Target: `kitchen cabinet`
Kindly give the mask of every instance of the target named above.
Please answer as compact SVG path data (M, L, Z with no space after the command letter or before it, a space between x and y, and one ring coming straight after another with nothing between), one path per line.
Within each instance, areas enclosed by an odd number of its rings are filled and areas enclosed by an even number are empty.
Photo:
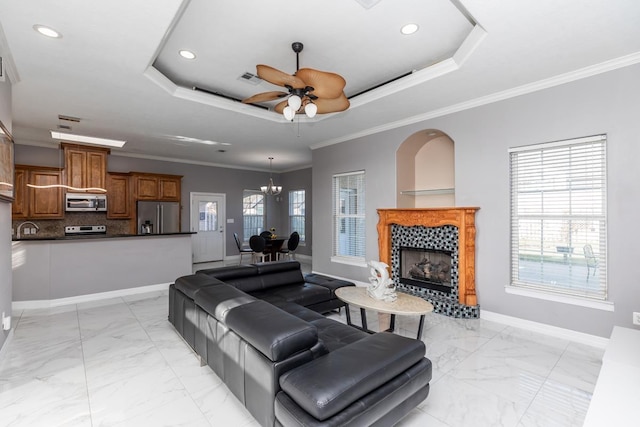
M106 180L107 198L107 219L132 219L134 215L133 201L131 191L131 175L128 173L118 173L112 172L107 174Z
M12 208L12 219L58 219L64 217L63 200L63 192L60 186L62 182L62 172L59 168L16 165L15 198ZM28 186L28 184L36 186L45 186L50 188L36 188Z
M28 170L27 170L16 165L15 169L14 184L14 200L12 203L12 219L26 219L28 215L28 207L27 190L26 183L27 185Z
M134 196L135 200L174 201L180 201L181 197L181 182L182 176L161 174L141 173L135 172L132 173L134 185Z
M109 149L100 147L89 147L75 144L63 143L60 145L64 151L65 163L64 176L65 184L70 187L88 190L81 190L67 189L67 192L97 192L97 189L106 189L107 154L111 153Z

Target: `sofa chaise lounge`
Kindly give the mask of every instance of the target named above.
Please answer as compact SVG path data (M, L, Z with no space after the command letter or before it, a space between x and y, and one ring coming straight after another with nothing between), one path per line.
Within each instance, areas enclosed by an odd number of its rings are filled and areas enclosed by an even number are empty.
M272 262L204 270L179 278L169 288L169 319L178 332L197 354L220 378L262 426L298 426L393 425L428 396L432 365L425 356L424 342L388 333L369 334L325 317L321 314L344 305L335 296L335 288L354 284L320 275L303 276L298 261L278 261Z

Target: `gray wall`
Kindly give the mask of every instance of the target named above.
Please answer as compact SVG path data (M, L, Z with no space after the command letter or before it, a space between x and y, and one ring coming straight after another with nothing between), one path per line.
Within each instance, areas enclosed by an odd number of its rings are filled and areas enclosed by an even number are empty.
M0 201L0 315L3 311L6 315L11 315L12 293L11 232L11 204ZM5 82L0 82L0 120L11 133L12 118L11 113L11 86L7 78ZM1 349L8 335L8 331L2 331L0 326L0 347Z
M282 174L279 177L280 181L275 183L283 186L283 191L281 195L281 200L279 201L282 221L277 230L277 234L284 236L289 235L291 231L288 224L288 215L289 191L296 190L305 190L305 237L306 241L299 246L296 250L296 254L312 256L313 231L312 222L312 168L303 169Z
M242 194L245 189L257 189L268 182L269 173L164 161L110 155L108 159L108 170L112 172L126 172L133 171L182 175L182 199L183 203L182 218L182 231L189 231L189 201L191 192L226 193L226 217L235 219L233 224L227 224L226 235L226 256L238 255L238 251L233 240L233 232L242 235ZM279 198L267 197L267 212L266 227L276 227L278 233L285 233L288 229L288 189L307 189L309 200L311 196L311 168L297 171L280 174L273 173L274 182L278 185L283 185L283 193ZM16 149L16 163L43 166L60 166L64 160L61 151L52 144L52 148L37 147L17 144ZM298 253L310 255L310 243L307 247L299 249ZM307 208L307 223L311 224L311 209ZM312 233L308 233L310 239Z
M395 206L395 153L401 143L412 134L423 129L438 129L448 134L455 143L456 206L480 206L477 216L476 284L480 309L595 335L608 337L614 325L633 327L631 321L632 311L640 311L640 264L636 258L638 251L634 243L640 241L636 218L640 203L640 176L638 165L640 156L640 65L635 65L560 86L332 146L313 151L314 222L315 248L312 270L358 280L366 281L369 269L331 263L331 216L331 174L362 169L366 170L367 237L367 259L378 259L375 209ZM507 148L511 147L591 135L608 133L608 280L610 300L615 303L615 313L508 294L503 289L510 281L509 181Z

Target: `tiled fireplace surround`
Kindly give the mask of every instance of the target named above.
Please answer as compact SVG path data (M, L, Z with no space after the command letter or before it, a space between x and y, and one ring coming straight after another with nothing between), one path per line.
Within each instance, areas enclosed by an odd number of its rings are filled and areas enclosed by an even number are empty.
M450 207L452 208L378 209L379 221L377 226L380 260L391 267L391 276L399 290L424 298L434 305L434 312L457 318L479 318L479 309L475 289L475 217L476 207ZM400 247L411 247L432 250L450 251L452 259L451 272L452 289L451 294L400 283Z

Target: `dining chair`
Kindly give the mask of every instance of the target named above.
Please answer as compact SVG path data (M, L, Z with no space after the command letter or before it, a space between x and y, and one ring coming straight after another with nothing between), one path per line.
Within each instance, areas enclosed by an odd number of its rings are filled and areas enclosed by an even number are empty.
M256 263L259 258L260 262L265 262L270 256L270 252L265 252L265 248L266 244L264 238L258 235L255 235L250 237L249 244L252 251L252 261Z
M287 247L279 250L277 254L278 259L286 258L291 259L295 259L295 251L299 245L300 237L299 232L292 232L287 242Z
M238 233L233 232L235 242L240 253L240 259L239 264L242 264L242 260L244 255L248 255L252 260L253 258L253 250L250 248L243 247L239 239Z

